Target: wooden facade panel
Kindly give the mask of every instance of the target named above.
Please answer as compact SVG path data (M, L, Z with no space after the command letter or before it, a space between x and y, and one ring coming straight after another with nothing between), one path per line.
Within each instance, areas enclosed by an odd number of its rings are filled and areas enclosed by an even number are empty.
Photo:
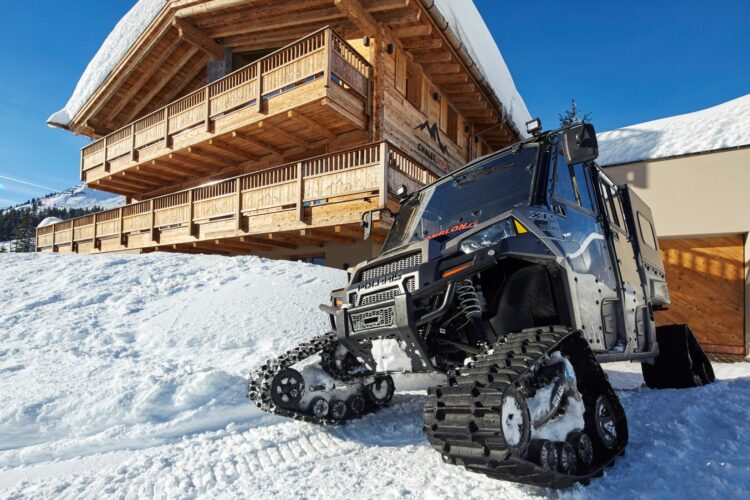
M368 191L378 190L380 184L378 174L382 169L374 167L359 167L338 172L330 173L304 179L304 201L313 201L346 194Z
M194 207L194 220L208 219L213 218L234 215L237 210L235 202L237 195L232 194L206 200L195 202Z
M173 207L160 210L155 210L154 215L154 223L155 227L161 227L188 222L190 217L190 209L189 205L183 205L181 206Z
M744 353L744 239L742 235L685 239L663 239L659 241L664 262L672 302L667 311L659 311L654 315L658 324L688 324L706 350L721 352Z
M299 194L296 180L293 181L261 188L257 188L243 192L242 205L243 211L255 211L273 207L279 207L297 203Z

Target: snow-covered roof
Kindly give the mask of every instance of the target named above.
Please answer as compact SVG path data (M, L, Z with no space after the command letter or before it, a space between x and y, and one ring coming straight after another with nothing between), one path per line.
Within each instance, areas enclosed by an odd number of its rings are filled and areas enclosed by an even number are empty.
M57 223L64 222L63 220L57 217L48 217L44 219L38 224L37 228L41 228L45 227L50 226Z
M519 131L525 134L525 123L531 119L528 109L516 87L510 72L495 40L472 0L434 0L435 5L448 23L452 31L460 40L500 101L506 108Z
M156 17L168 0L139 0L118 23L105 40L84 71L73 93L64 108L51 115L47 121L50 125L67 126L113 70L122 60L130 48Z
M671 157L750 145L750 94L707 109L629 126L597 134L600 154L597 163L604 166Z
M434 4L448 23L450 28L462 43L502 104L507 110L516 126L521 133L525 130L524 125L530 118L528 110L515 85L498 47L472 0L434 0ZM113 70L122 60L128 51L164 7L167 0L138 0L133 8L124 16L105 40L101 47L87 66L66 106L48 118L48 124L66 127L79 112ZM431 6L431 1L422 2Z

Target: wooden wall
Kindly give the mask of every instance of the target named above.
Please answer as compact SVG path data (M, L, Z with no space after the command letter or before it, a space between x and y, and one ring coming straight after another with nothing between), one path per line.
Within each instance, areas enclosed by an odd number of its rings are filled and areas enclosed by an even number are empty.
M655 317L658 325L688 323L706 351L744 354L744 239L742 235L681 239L660 239L660 245L672 302L667 311L656 312Z

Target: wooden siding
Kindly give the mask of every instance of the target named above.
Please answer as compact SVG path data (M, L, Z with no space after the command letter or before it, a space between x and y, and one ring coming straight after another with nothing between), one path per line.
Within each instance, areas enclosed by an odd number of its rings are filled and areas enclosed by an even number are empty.
M655 312L656 324L679 324L688 323L706 351L745 354L744 331L744 241L742 235L683 239L660 239L660 245L672 302L667 311Z

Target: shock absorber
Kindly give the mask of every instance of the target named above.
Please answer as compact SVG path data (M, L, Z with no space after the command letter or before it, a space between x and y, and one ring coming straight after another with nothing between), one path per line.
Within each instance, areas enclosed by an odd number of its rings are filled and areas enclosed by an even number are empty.
M481 319L482 311L482 305L475 287L471 279L466 279L459 283L456 289L456 293L458 304L463 313L468 320L472 321L476 319Z

